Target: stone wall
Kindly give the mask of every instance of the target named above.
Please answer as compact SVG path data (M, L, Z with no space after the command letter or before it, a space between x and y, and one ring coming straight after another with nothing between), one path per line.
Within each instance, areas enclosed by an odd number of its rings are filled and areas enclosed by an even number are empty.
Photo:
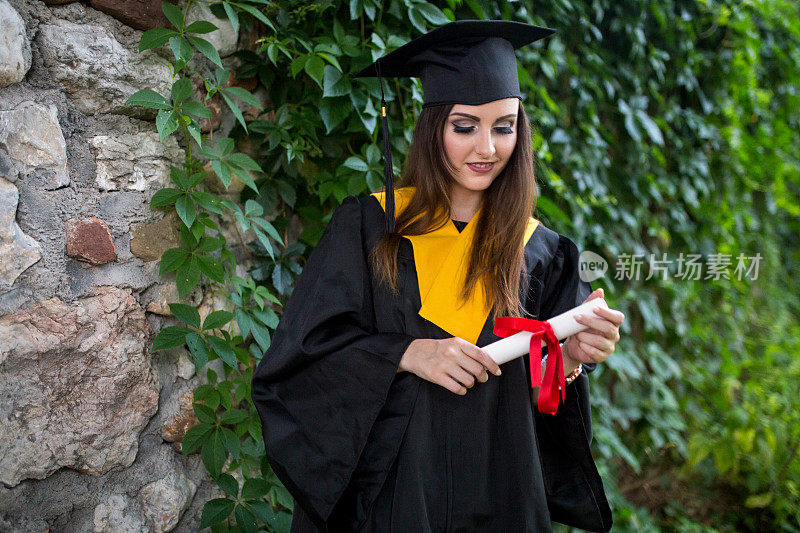
M176 219L148 209L152 193L167 182L169 165L181 163L184 152L173 139L159 143L152 115L123 103L134 92L146 86L168 95L172 69L163 51L137 53L141 30L164 25L159 1L0 0L0 531L197 531L202 504L218 494L196 454L184 458L176 444L193 421L190 392L198 385L191 360L183 349L155 353L150 350L153 333L170 320L166 302L178 300L173 280L158 278L158 260L162 251L177 244ZM237 37L229 23L216 19L221 29L210 36L225 57L236 49ZM189 302L199 305L204 295L196 290ZM214 17L203 7L193 17Z

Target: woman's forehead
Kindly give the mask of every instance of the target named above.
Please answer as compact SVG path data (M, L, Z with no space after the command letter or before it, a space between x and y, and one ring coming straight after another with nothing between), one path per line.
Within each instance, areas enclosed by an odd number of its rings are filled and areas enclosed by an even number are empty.
M480 120L485 120L492 121L508 115L516 115L519 107L519 99L515 98L507 98L478 105L455 104L450 112L451 116L455 114L460 116L469 115L469 117L474 117Z

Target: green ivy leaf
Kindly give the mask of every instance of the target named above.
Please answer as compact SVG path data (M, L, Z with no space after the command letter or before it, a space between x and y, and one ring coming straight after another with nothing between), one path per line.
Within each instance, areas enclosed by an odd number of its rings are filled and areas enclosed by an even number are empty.
M229 495L235 498L239 497L239 485L237 480L231 475L226 473L222 473L219 477L216 478L216 482L220 489Z
M318 56L314 55L309 57L304 66L305 72L318 84L320 88L323 88L323 80L325 64L323 59Z
M186 227L191 227L195 220L197 214L196 205L191 195L185 194L175 201L175 208L178 215Z
M253 229L259 242L266 250L271 259L274 260L275 258L275 254L273 246L269 239L269 237L260 229L254 226Z
M226 161L235 165L242 168L256 172L263 172L262 168L250 157L243 153L237 152L229 155Z
M325 67L332 65L336 69L341 72L342 68L338 61L338 60L335 56L330 54L326 52L317 52L317 55L326 61L331 64Z
M193 357L196 372L199 372L208 362L208 349L204 340L200 336L195 333L191 333L186 336L186 342Z
M205 237L201 239L200 243L196 249L196 252L208 253L221 249L225 244L225 240L221 237L217 238L213 237Z
M267 501L263 500L253 500L248 502L248 503L255 513L260 521L270 527L270 531L285 531L276 527L276 518L275 513L271 505Z
M179 104L187 99L191 96L193 88L192 83L189 78L183 77L173 83L171 93L172 99L175 104Z
M203 208L214 213L221 214L224 212L219 198L215 195L202 191L195 191L193 195L198 204Z
M181 450L184 455L188 455L196 450L201 446L208 441L214 429L213 425L200 423L188 429L183 438Z
M216 410L219 405L219 394L212 384L200 384L195 390L193 395L195 401L201 401L213 409Z
M251 93L245 89L240 87L227 87L222 89L223 92L227 94L235 97L250 105L259 109L263 109L261 105L257 98Z
M365 177L369 189L374 192L380 190L383 186L382 176L373 171L368 171Z
M181 109L186 113L202 118L213 118L213 114L207 107L200 103L195 101L188 101L181 104Z
M212 280L222 284L225 280L225 271L220 261L212 257L205 255L198 255L196 257L200 271Z
M201 422L209 424L217 424L217 417L214 409L204 404L195 402L193 405L193 410L195 415Z
M242 498L250 499L263 498L269 491L270 485L264 478L253 478L245 480L242 490Z
M184 190L188 188L189 177L187 173L184 169L174 166L170 166L170 179L180 188Z
M230 429L225 427L221 427L220 432L224 448L228 451L234 459L239 459L241 456L241 449L240 438Z
M173 188L164 188L157 191L150 200L150 208L156 208L167 207L173 205L179 197L183 195L183 191Z
M193 332L190 329L183 326L168 326L159 331L154 340L153 347L154 350L160 350L172 348L185 344L186 335Z
M294 504L293 498L287 489L282 485L272 487L271 491L274 495L279 505L289 510L293 510Z
M199 313L195 307L189 305L178 303L169 303L168 305L173 315L181 321L188 325L196 328L200 328L200 317Z
M243 337L246 338L250 331L250 326L252 322L252 318L250 316L247 312L240 308L235 310L235 316L240 330Z
M175 270L182 266L189 256L188 251L182 248L174 248L166 250L162 255L159 270L159 274L164 274Z
M233 178L233 175L229 167L226 165L223 166L219 160L212 160L212 169L219 178L225 187L228 188Z
M229 344L224 340L215 336L208 336L207 339L215 353L231 368L237 368L237 363L235 353Z
M205 56L213 63L223 69L223 66L219 54L215 47L208 41L202 38L194 36L187 36L188 40Z
M203 446L201 452L201 458L204 465L214 479L220 475L222 467L224 466L226 455L219 431L215 430L209 440Z
M185 30L185 32L191 33L206 34L214 31L218 29L218 27L212 23L207 21L202 20L198 20L190 24Z
M175 132L179 126L177 116L177 114L173 111L160 110L157 115L156 120L156 125L160 140L163 141L168 136Z
M235 5L247 12L271 29L277 33L277 30L271 21L259 10L253 6L248 5L240 3L236 3ZM259 0L252 0L257 1Z
M270 328L274 329L278 326L279 319L278 315L269 307L265 307L264 309L257 309L253 311L253 314L264 324Z
M241 111L237 105L231 100L229 96L223 92L221 94L224 100L237 120L242 126L245 131L247 131L247 126Z
M234 34L238 33L239 27L239 20L238 15L236 12L227 1L223 1L223 5L226 15L231 23L233 30Z
M234 314L228 311L222 310L217 310L208 314L203 323L202 330L211 330L220 328L230 322L233 318Z
M323 99L319 107L319 112L324 124L326 128L326 133L330 133L335 128L339 125L351 114L347 104L343 104L340 100Z
M129 97L126 101L126 105L136 105L153 109L164 110L169 110L171 107L165 98L151 89L141 89Z
M237 504L234 513L237 524L243 533L254 533L258 531L257 518L247 507L241 504Z
M439 8L432 4L427 2L422 2L415 5L416 9L433 25L437 26L449 23L450 21Z
M366 172L369 168L368 164L364 160L357 156L352 156L347 158L343 164L346 167L355 170L359 172Z
M290 67L290 72L292 77L295 78L300 71L302 71L309 57L308 55L302 55L297 57L291 62Z
M220 420L221 423L226 424L233 425L241 423L249 418L250 414L247 410L241 409L231 409L226 411L221 415Z
M176 36L170 38L168 42L176 60L175 70L178 71L182 69L194 56L195 52L185 37Z
M349 79L338 70L330 65L326 65L324 68L323 87L323 97L335 97L348 95L352 90L352 89Z
M202 529L219 523L227 519L234 510L236 504L232 500L225 498L217 498L209 501L204 505L201 517L200 528Z
M267 329L256 322L251 322L251 332L254 338L260 347L264 350L268 349L271 341L269 332Z
M200 271L196 258L192 257L177 269L176 276L176 282L180 299L183 298L200 282Z
M257 218L255 217L251 219L253 223L259 226L267 232L272 238L276 240L279 244L284 245L281 236L271 223L262 218Z
M408 9L408 19L417 30L422 33L426 33L427 29L425 16L422 11L419 10L419 4L412 4Z
M642 110L637 110L636 115L640 123L644 126L645 130L652 141L659 146L664 146L664 140L661 132L655 121L651 118Z
M175 28L180 30L184 25L184 18L183 13L180 8L175 5L165 1L161 5L162 11L166 17L169 21Z
M178 35L177 31L165 28L156 28L147 30L143 33L139 43L139 52L160 47L167 43L171 37Z
M254 180L247 170L237 166L230 165L226 162L223 162L223 167L228 166L229 168L241 181L255 192L258 192L258 188L256 185Z

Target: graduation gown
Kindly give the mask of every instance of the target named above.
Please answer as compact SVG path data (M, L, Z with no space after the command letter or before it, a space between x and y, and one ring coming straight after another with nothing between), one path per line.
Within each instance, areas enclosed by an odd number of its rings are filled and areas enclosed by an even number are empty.
M385 214L377 197L349 197L337 208L298 280L268 349L253 375L251 395L262 422L266 454L273 470L295 499L292 532L341 531L453 532L551 531L551 520L592 531L609 531L611 524L610 509L590 451L591 431L588 377L585 372L566 389L566 400L555 415L544 415L532 408L527 356L501 364L502 375L474 385L463 397L408 372L396 372L403 354L413 339L455 336L420 315L421 301L412 243L404 238L398 251L399 295L394 295L371 275L367 254L385 230ZM578 249L569 239L539 224L525 245L525 269L530 281L524 307L542 321L581 304L592 289L578 278ZM491 320L485 322L475 344L481 347L497 340Z

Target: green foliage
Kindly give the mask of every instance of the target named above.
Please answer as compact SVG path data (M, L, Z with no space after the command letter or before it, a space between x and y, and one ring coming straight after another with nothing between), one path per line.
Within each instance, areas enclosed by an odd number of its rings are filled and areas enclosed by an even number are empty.
M714 0L615 3L602 0L492 3L477 0L411 1L212 2L212 11L244 29L263 23L265 30L255 49L238 51L237 79L255 78L269 94L269 105L254 118L242 106L260 107L252 93L228 83L231 74L203 35L215 29L206 22L185 27L185 11L165 3L164 11L173 28L149 30L141 37L140 50L168 46L177 78L169 95L146 89L131 96L129 103L154 109L160 138L177 134L188 150L185 165L171 169L171 185L154 194L150 207L175 211L182 223L180 246L163 253L160 273L175 276L181 298L201 284L229 308L204 317L183 303L169 306L180 325L165 326L153 342L157 350L186 344L206 382L195 390L195 412L201 423L185 433L183 453L197 453L225 496L206 503L200 521L214 531L288 531L293 501L265 460L259 422L250 400L249 380L278 323L277 307L286 300L308 252L321 235L333 209L349 194L363 195L382 187L377 81L350 77L354 72L421 33L455 18L504 18L557 28L555 36L518 52L520 80L533 126L539 190L537 217L612 261L608 275L594 285L605 287L608 301L628 316L617 352L593 373L594 448L615 512L616 531L768 529L800 530L800 421L793 392L800 377L797 281L800 202L798 85L800 32L795 6L785 0L733 3ZM672 264L666 276L623 280L613 275L623 253L649 256L688 254L761 254L763 261L758 279L681 279ZM420 86L411 80L385 80L394 162L402 162L421 103ZM206 138L198 122L212 115L206 103L217 94L239 124L229 137ZM236 276L236 258L218 224L254 232L249 277ZM237 178L247 186L237 203L208 190L202 164L207 163L226 188ZM298 242L290 242L295 216L304 224ZM204 96L196 96L189 75L202 77ZM222 376L205 366L221 358ZM241 141L252 146L248 156L235 149Z

